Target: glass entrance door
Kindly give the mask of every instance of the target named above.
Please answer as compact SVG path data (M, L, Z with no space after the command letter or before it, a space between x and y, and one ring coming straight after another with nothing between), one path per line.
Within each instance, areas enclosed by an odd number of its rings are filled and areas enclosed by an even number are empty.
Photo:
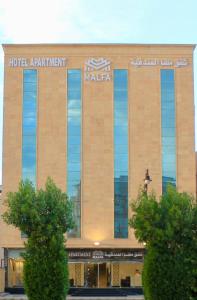
M107 268L107 264L105 263L87 263L86 265L85 263L84 273L84 277L85 287L94 288L103 288L109 286L110 279L109 278L109 272Z
M99 265L99 269L98 278L99 278L98 282L99 286L97 287L103 288L107 287L107 276L106 263L100 263Z
M87 263L89 264L85 264L84 273L85 271L85 277L84 284L85 282L85 287L93 288L98 286L98 264L97 264Z

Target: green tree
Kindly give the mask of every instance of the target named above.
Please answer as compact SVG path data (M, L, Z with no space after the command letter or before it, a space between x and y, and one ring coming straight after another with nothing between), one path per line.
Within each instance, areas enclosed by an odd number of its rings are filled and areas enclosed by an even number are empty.
M25 243L24 266L24 287L29 300L63 300L66 296L68 288L68 270L67 255L65 249L64 233L73 227L72 212L72 207L65 194L55 185L51 179L47 179L45 190L41 189L36 191L30 181L20 182L18 191L14 193L9 193L6 201L8 208L3 217L6 223L14 225L27 235L27 242Z
M139 195L136 201L132 204L133 216L129 222L130 226L134 228L136 237L139 241L146 243L147 252L145 259L142 277L145 297L146 300L182 300L197 299L197 244L197 205L192 196L186 193L179 193L173 188L169 186L167 192L161 196L158 202L154 193L148 195L142 191Z

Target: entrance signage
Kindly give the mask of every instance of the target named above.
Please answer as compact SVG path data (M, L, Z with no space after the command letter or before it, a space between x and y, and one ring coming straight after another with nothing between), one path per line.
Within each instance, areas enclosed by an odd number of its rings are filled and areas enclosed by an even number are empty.
M85 71L84 76L86 81L110 81L111 79L111 66L110 68L111 63L110 61L104 58L90 58L85 62L85 66L84 71Z
M165 59L159 59L155 58L147 59L136 58L131 60L131 65L135 66L136 67L154 66L164 66L181 67L185 67L189 65L189 63L187 59L183 58L175 60Z
M103 259L104 257L104 252L102 251L93 251L92 256L93 259Z
M91 258L91 253L90 251L82 250L68 250L68 254L69 258Z
M30 58L18 57L11 57L9 60L9 66L12 67L65 67L67 62L67 59L64 57L34 57Z
M137 260L142 260L144 256L144 249L132 250L125 249L109 250L105 250L79 249L80 250L72 249L74 250L68 249L68 254L69 260L74 260L78 259L85 260L109 260L107 261L114 260L134 260L139 259Z

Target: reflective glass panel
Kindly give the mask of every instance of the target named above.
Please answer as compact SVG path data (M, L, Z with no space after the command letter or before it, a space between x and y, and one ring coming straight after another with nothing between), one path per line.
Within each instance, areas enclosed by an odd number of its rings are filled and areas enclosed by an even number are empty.
M30 69L26 69L25 71L24 69L24 80L25 84L27 82L31 82L36 83L37 81L37 70Z
M77 135L80 136L81 134L81 128L78 126L71 124L70 124L68 129L69 131L68 135L73 135L71 136L75 135L73 136Z
M23 85L24 91L25 92L36 92L37 87L37 83L35 82L25 82L24 87Z
M67 75L67 193L69 198L73 203L73 216L75 223L75 227L68 234L69 237L80 237L81 231L81 175L81 70L73 69L69 69Z
M162 122L161 120L162 128L162 192L165 193L168 183L176 187L176 129L175 106L175 94L174 89L175 91L174 76L174 70L170 69L162 69L161 72L161 114Z
M35 102L36 104L37 96L34 92L28 92L30 91L26 92L23 92L23 102L31 102L29 103Z
M114 70L114 135L114 238L128 238L128 70Z
M24 114L26 118L34 118L35 120L36 116L36 101L32 100L34 101L24 101L23 104L23 114Z
M73 170L73 172L80 171L80 162L68 162L67 164L67 168L68 172L72 172Z
M128 127L128 120L127 118L125 119L124 117L125 115L126 114L121 111L117 111L119 110L117 108L116 111L114 113L114 125L119 127L120 126L124 126Z
M81 146L78 144L69 144L71 145L67 145L67 155L69 160L70 155L74 154L72 153L76 154L80 154L81 150Z
M68 133L68 144L71 145L80 145L81 143L81 136L79 135L73 135L69 134L71 133L69 129L67 135Z
M37 120L37 70L27 70L27 69L23 71L23 113L22 134L23 132L22 139L22 176L23 180L28 179L36 186L36 142Z
M81 103L80 98L81 100L81 90L70 89L68 92L68 96L71 102L70 106L73 102L74 101L75 101L79 103Z
M32 172L30 172L23 170L23 180L27 180L27 179L31 181L31 182L35 182L35 170L34 169L30 171Z

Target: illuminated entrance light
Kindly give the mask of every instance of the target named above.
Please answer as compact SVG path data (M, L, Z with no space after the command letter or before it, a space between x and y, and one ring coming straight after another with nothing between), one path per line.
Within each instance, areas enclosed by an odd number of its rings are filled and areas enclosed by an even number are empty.
M94 243L95 246L99 246L100 244L100 242L96 241Z

